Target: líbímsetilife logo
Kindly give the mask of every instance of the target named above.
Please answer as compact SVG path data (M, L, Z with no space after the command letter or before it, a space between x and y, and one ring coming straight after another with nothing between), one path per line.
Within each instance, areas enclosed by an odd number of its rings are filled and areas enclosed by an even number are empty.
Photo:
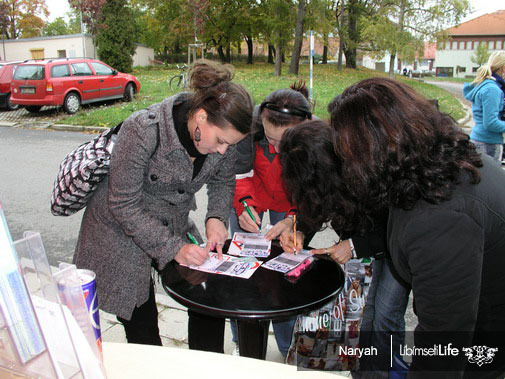
M467 348L465 347L462 348L470 363L476 363L479 367L484 364L488 364L492 362L496 352L498 351L498 348L491 348L484 345L482 346L475 346Z

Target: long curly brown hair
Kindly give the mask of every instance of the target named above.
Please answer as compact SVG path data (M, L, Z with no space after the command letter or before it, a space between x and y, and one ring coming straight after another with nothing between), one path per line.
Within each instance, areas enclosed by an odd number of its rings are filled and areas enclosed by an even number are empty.
M312 128L302 131L307 125L303 124L285 133L280 149L284 181L308 229L312 229L329 220L336 231L362 232L370 229L376 219L387 213L389 206L410 209L420 200L436 204L448 200L460 179L462 170L468 174L472 183L481 181L478 167L482 167L482 161L474 146L450 116L441 112L429 101L401 82L385 78L372 78L360 82L348 88L332 102L331 133L321 128Z

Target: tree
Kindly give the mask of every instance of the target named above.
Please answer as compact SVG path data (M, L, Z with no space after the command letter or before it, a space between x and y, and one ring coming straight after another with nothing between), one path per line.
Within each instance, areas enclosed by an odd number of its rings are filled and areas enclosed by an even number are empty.
M108 0L103 8L100 23L104 26L99 29L96 37L97 51L100 59L120 71L127 72L131 71L133 61L132 57L135 52L135 44L137 32L131 8L127 6L127 0Z
M186 51L187 44L194 42L195 32L201 38L199 29L205 28L205 24L198 21L195 30L195 10L201 14L205 15L205 1L177 0L132 0L134 7L135 16L139 29L140 42L152 47L159 53L166 56L170 53L179 54Z
M468 0L383 0L381 6L375 9L373 16L366 25L363 35L370 41L369 48L381 53L389 52L391 59L389 69L390 77L394 72L394 60L398 54L403 58L414 58L417 53L423 50L424 42L447 38L444 31L447 25L455 25L465 16L469 9Z
M45 36L55 36L62 35L71 34L71 31L64 18L63 17L59 17L57 18L51 22L46 24L43 30L44 37Z
M487 42L480 42L477 48L474 53L470 58L472 62L476 64L480 67L484 64L486 64L489 58L490 54L488 50L488 46Z
M82 16L82 21L86 25L88 33L89 31L94 37L97 33L100 26L101 13L107 1L108 0L68 0L71 7L77 11L81 12Z
M306 4L305 0L298 0L298 9L295 30L295 36L293 50L290 64L289 73L297 75L299 70L299 65L301 49L302 48L305 16L305 10Z
M281 76L282 72L282 59L284 54L284 50L288 43L292 39L293 33L293 26L295 22L293 15L297 13L294 10L294 4L289 0L270 0L262 3L262 13L264 21L264 30L263 32L266 40L275 47L275 57L274 74L277 76Z
M75 9L71 9L70 11L66 13L68 20L67 24L69 31L70 34L77 34L83 32L82 29L81 16L81 12Z
M41 35L44 24L42 17L47 17L49 14L44 0L1 0L2 7L0 14L0 24L2 28L2 33L6 39L13 39L21 37L33 37Z

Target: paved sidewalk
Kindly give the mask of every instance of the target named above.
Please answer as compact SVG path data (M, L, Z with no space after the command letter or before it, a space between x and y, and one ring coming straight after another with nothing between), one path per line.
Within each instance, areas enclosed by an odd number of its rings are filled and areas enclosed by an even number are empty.
M179 304L167 295L156 292L156 298L159 314L159 325L162 342L164 347L174 347L188 349L188 340L187 333L188 321L187 308ZM114 315L104 312L100 310L100 319L102 338L104 342L113 342L126 343L126 340L123 328ZM270 328L266 360L274 362L283 363L284 359L278 350L271 326ZM231 333L228 320L225 327L225 341L224 348L225 354L231 354L236 345L231 341Z

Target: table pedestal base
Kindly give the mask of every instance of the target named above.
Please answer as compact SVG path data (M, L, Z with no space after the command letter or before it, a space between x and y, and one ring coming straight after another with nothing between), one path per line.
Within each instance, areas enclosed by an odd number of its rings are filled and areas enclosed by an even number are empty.
M238 327L239 351L241 356L265 360L266 356L267 348L268 332L270 320L237 320Z

